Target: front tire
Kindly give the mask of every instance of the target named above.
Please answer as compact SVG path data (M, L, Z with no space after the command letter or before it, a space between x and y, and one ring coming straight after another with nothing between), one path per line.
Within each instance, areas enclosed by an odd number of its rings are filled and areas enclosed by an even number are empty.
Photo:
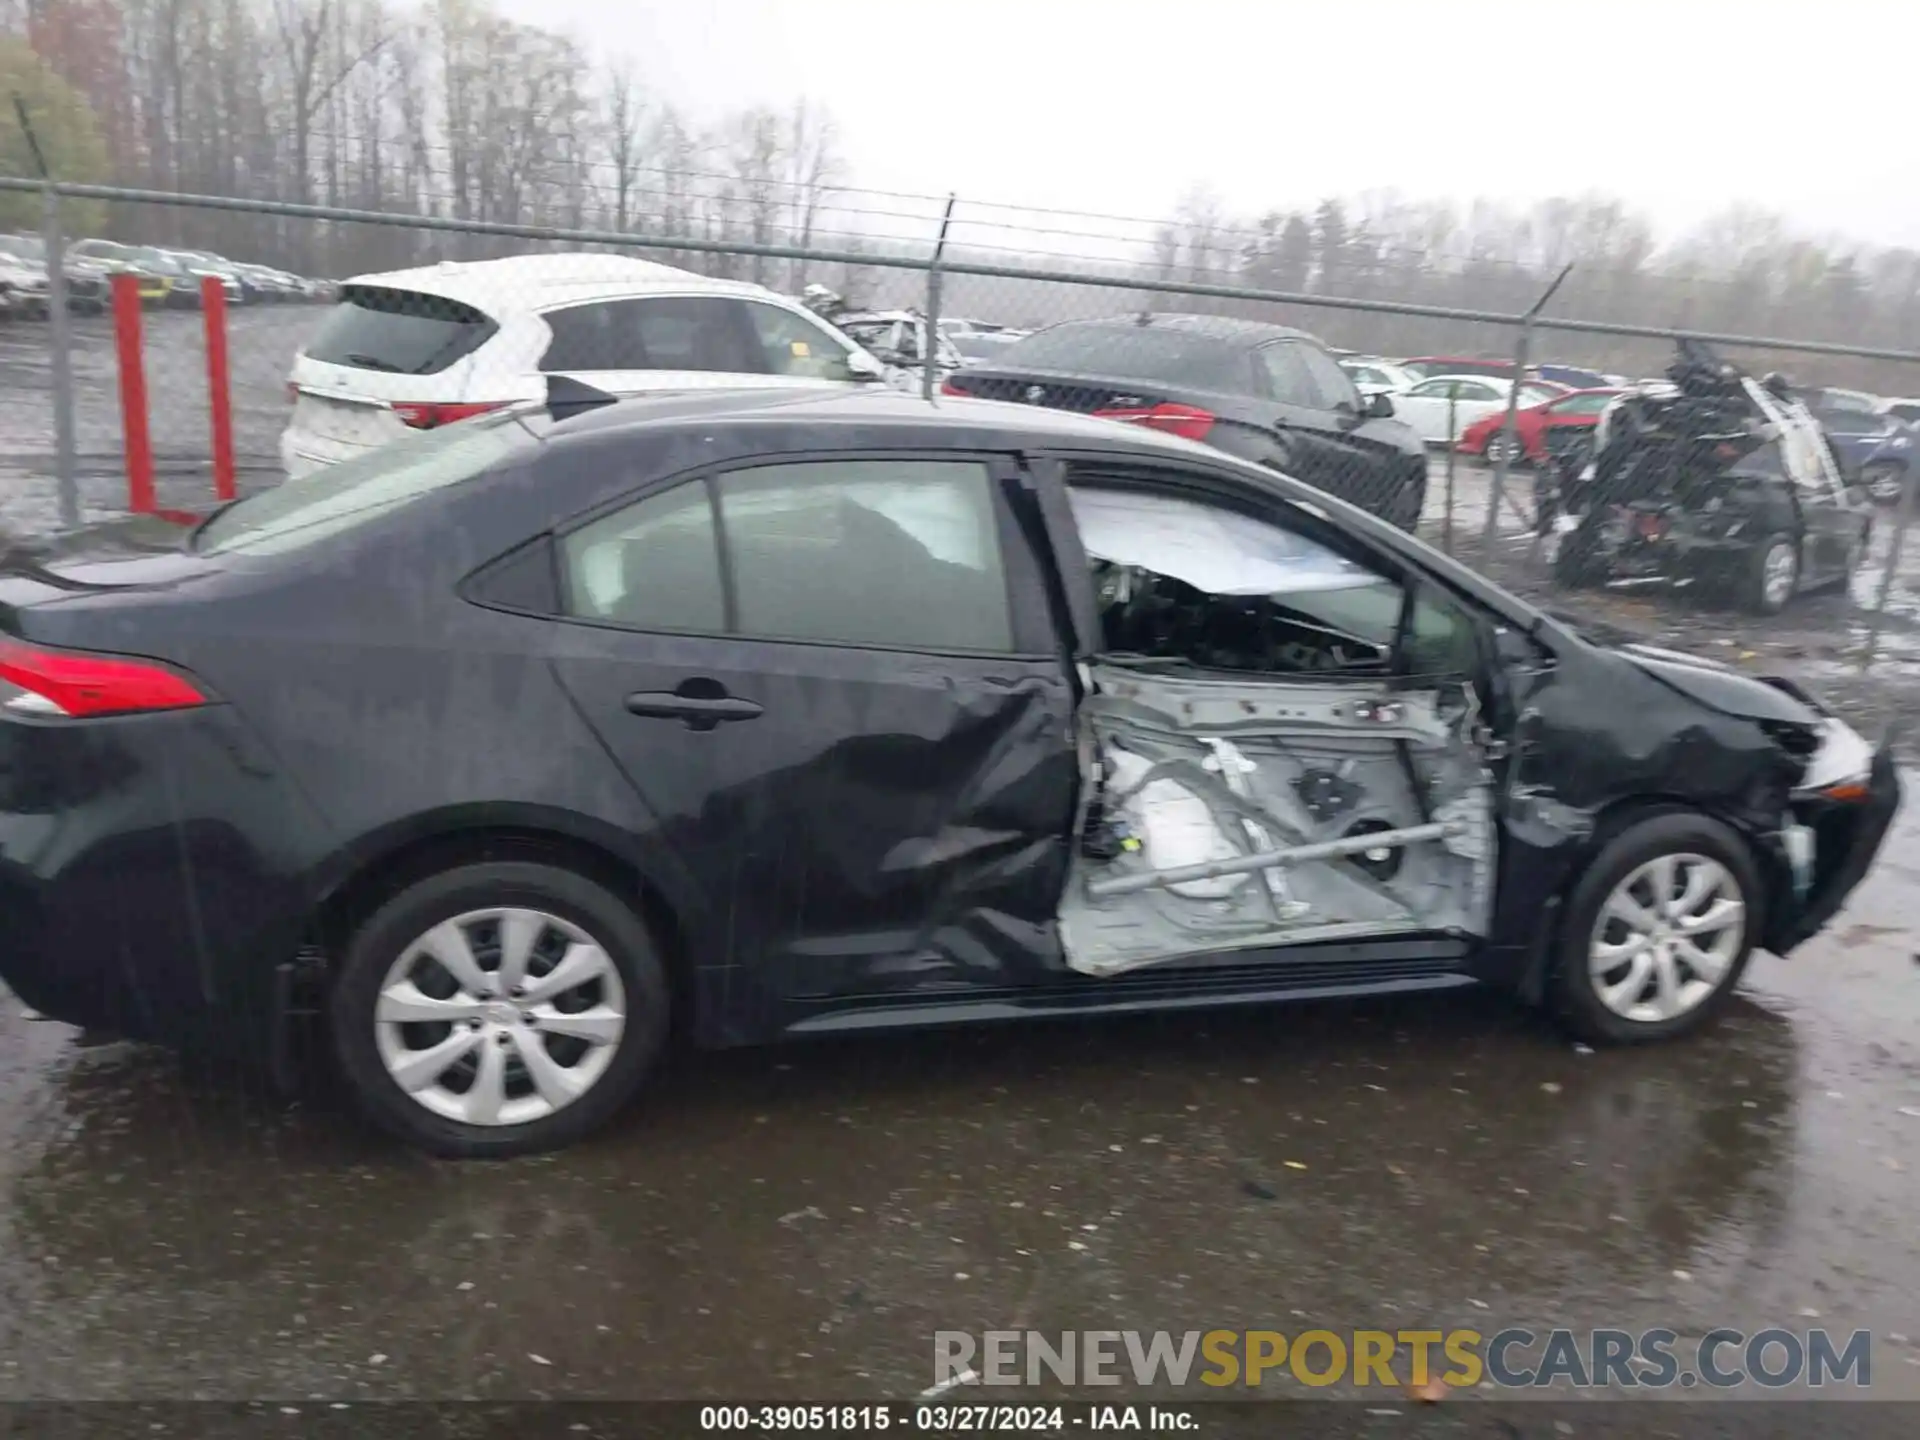
M1723 1006L1744 971L1763 920L1761 880L1748 848L1728 826L1696 812L1669 812L1644 819L1611 838L1576 885L1567 907L1550 986L1551 1007L1567 1029L1595 1043L1640 1043L1673 1037L1703 1025Z
M611 891L575 872L536 862L466 864L417 882L379 908L349 941L329 1005L337 1061L361 1109L373 1122L421 1150L453 1158L498 1157L558 1149L598 1129L630 1099L665 1047L670 997L666 971L639 916Z

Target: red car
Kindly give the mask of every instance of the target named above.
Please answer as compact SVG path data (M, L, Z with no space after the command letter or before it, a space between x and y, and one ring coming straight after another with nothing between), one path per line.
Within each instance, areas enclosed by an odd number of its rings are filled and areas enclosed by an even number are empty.
M1402 368L1423 379L1447 375L1477 375L1507 378L1513 374L1513 361L1505 358L1444 356L1423 356L1403 359L1396 362Z
M1523 451L1518 455L1508 452L1509 464L1518 458L1537 463L1546 458L1545 435L1550 427L1570 426L1591 427L1614 398L1623 392L1616 389L1572 390L1553 399L1515 412L1515 426ZM1463 428L1456 446L1460 453L1485 456L1490 462L1498 463L1501 449L1513 443L1501 432L1506 418L1504 412L1495 412Z

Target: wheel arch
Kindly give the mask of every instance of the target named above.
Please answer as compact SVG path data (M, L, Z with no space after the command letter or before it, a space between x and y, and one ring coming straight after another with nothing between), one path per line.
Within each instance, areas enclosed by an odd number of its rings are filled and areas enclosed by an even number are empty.
M676 1028L697 1023L692 1011L698 991L692 974L688 898L674 883L635 858L617 839L619 832L568 812L538 808L457 807L384 828L350 847L325 867L309 909L308 943L329 958L336 955L356 928L385 902L419 880L461 864L516 860L550 864L586 876L628 902L658 947L676 1003L670 1007Z
M1580 844L1553 893L1543 902L1547 920L1537 929L1518 990L1525 1003L1536 1005L1544 1001L1547 978L1564 932L1566 901L1589 867L1612 840L1634 825L1669 814L1699 815L1725 826L1745 848L1757 871L1770 888L1783 881L1779 858L1767 853L1735 818L1676 793L1650 792L1619 798L1596 812L1592 831ZM1761 925L1750 928L1756 944L1766 930L1766 914L1762 908Z

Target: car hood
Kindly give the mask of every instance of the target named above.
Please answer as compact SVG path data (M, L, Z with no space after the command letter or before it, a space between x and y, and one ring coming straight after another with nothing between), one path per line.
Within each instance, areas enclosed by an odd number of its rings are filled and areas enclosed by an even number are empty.
M1822 717L1814 707L1780 685L1736 670L1718 662L1635 642L1613 647L1620 656L1660 682L1703 705L1723 713L1757 721L1777 721L1805 725L1819 725Z
M1631 632L1603 622L1550 610L1547 614L1592 647L1612 655L1678 693L1720 713L1758 721L1775 721L1806 725L1820 725L1824 714L1815 702L1785 679L1755 677L1722 663L1649 644Z

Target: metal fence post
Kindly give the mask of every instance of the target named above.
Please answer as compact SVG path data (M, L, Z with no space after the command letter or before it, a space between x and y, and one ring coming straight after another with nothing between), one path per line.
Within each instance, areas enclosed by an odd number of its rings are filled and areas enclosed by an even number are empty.
M1516 419L1521 388L1529 361L1534 321L1573 268L1570 262L1559 273L1524 314L1519 318L1520 328L1515 348L1512 381L1504 419L1498 433L1508 436L1509 442L1496 457L1492 486L1482 539L1482 563L1490 558L1495 538L1498 511L1504 496L1511 453L1518 438Z
M205 276L201 282L202 303L211 431L213 483L217 502L225 502L236 498L235 464L232 422L231 387L229 370L227 296L222 280L216 276Z
M1913 518L1916 505L1916 492L1920 490L1920 475L1909 472L1896 513L1895 528L1890 543L1876 603L1872 612L1859 669L1863 675L1870 670L1875 657L1885 615L1902 556L1905 536Z
M936 391L935 378L939 348L939 325L941 290L941 265L956 198L951 192L945 206L936 244L927 272L927 301L924 319L925 327L921 358L923 398L931 398Z
M1445 552L1451 555L1454 551L1455 467L1456 463L1456 447L1449 442L1445 452L1445 483L1446 511L1443 524L1443 544ZM1452 436L1456 425L1457 397L1450 393L1448 399L1447 433Z
M71 529L80 525L81 513L77 482L76 446L71 361L71 336L59 199L56 188L49 180L44 193L43 240L48 278L48 311L57 494L61 527Z
M24 98L16 92L13 97L15 111L41 182L43 197L42 236L48 282L47 298L51 368L50 383L54 422L57 501L62 528L73 529L81 522L76 473L72 383L70 359L71 347L58 193Z
M153 513L156 508L155 481L142 348L141 300L138 277L128 272L112 276L112 295L127 476L128 509L135 514Z

